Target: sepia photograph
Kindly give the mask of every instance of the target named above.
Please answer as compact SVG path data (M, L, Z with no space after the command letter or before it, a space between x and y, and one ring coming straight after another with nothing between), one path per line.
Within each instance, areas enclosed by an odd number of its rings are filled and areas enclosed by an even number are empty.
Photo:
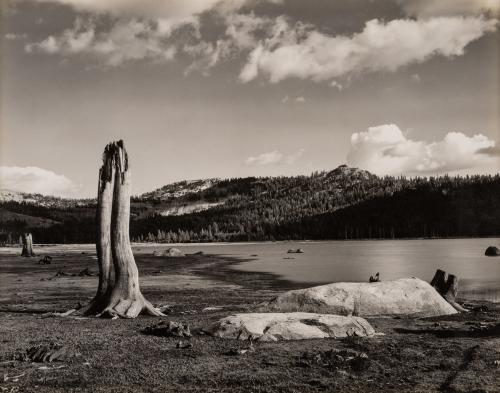
M0 393L102 392L281 393L343 392L500 393L500 0L0 0Z

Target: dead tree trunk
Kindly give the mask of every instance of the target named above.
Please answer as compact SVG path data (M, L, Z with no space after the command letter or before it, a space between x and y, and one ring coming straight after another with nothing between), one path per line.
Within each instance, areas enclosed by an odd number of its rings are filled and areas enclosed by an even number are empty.
M446 278L446 272L440 269L438 269L435 274L435 275L431 281L430 285L434 287L439 294L458 311L462 312L469 311L463 307L456 302L456 298L458 291L458 279L454 274L450 274Z
M99 284L97 292L86 313L104 316L117 316L127 318L135 318L141 313L159 316L164 315L157 310L145 299L140 290L138 278L138 271L130 244L129 235L130 203L130 190L131 180L128 165L128 157L122 141L107 144L103 156L103 165L100 170L99 177L97 217L97 232L98 236L96 246L99 268Z
M26 257L31 257L36 255L33 251L33 246L32 237L31 233L24 233L22 236L22 246L23 244L22 252L21 256Z

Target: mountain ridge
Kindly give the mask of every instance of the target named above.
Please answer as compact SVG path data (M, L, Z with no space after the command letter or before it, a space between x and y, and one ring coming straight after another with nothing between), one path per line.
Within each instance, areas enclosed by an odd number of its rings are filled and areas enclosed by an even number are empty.
M330 171L315 172L310 175L221 179L215 178L175 182L131 198L131 238L136 241L169 242L271 240L349 238L386 238L432 236L482 236L500 234L500 190L500 176L480 176L452 177L446 176L426 178L380 177L363 170L342 165ZM6 242L26 230L32 231L36 242L95 242L95 199L75 200L29 194L19 196L6 194L11 200L2 199L0 193L0 236Z

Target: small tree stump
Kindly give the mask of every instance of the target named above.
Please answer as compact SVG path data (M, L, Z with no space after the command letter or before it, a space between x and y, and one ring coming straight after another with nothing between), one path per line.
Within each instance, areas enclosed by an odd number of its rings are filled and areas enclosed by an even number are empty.
M32 237L31 233L24 233L22 236L22 246L23 244L22 252L21 256L26 257L32 257L36 255L33 251L33 244Z

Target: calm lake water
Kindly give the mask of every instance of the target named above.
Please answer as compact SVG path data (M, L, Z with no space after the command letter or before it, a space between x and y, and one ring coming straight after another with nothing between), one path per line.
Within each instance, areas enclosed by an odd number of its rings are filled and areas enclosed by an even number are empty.
M234 269L252 272L263 272L272 273L283 279L309 286L342 281L368 281L369 276L379 272L382 280L416 276L429 282L438 268L457 275L460 279L459 296L467 299L486 300L500 302L500 257L485 257L484 252L489 245L500 246L500 238L482 239L404 240L358 241L234 243L198 244L137 244L133 246L135 253L151 253L156 249L165 249L173 246L188 254L199 251L253 260L234 265ZM44 247L44 253L50 253L52 248L68 252L95 251L95 245L63 245ZM287 249L303 248L304 254L287 254ZM0 252L19 253L18 248L2 248Z
M500 257L485 257L484 252L489 245L500 245L500 239L481 239L407 240L303 242L250 243L220 244L175 245L186 253L201 251L216 254L256 259L252 261L234 265L235 269L246 271L274 273L282 279L312 285L343 281L367 281L369 276L379 272L382 280L386 280L415 276L430 282L437 268L456 275L460 278L459 296L469 299L482 299L500 302ZM293 248L303 248L304 254L286 254L287 250Z

